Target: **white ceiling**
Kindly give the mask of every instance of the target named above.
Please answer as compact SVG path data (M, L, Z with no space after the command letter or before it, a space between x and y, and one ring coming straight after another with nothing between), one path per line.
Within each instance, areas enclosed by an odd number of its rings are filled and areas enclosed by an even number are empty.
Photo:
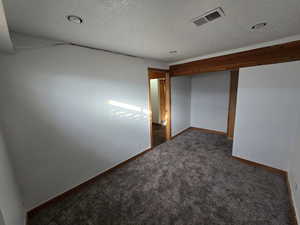
M8 29L7 23L3 6L2 0L0 0L0 51L9 52L13 52L13 46L10 37Z
M62 41L71 42L143 57L159 59L166 61L175 61L254 44L273 40L300 33L300 0L294 0L4 0L9 27L15 31ZM219 6L224 9L226 16L203 26L197 27L191 23L191 19ZM65 17L70 14L80 15L84 20L84 24L79 25L68 22ZM268 26L260 30L253 31L249 28L257 22L268 22ZM178 55L170 55L169 50L178 50Z

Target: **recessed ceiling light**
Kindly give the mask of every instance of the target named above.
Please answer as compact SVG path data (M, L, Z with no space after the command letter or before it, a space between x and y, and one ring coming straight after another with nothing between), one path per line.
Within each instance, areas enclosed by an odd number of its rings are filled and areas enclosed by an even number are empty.
M268 24L266 22L263 22L261 23L256 24L250 28L253 30L257 30L262 28L266 26Z
M83 19L81 17L74 15L69 15L65 17L69 20L67 21L73 22L71 23L82 24L83 23Z
M173 50L168 52L171 54L177 54L177 50Z

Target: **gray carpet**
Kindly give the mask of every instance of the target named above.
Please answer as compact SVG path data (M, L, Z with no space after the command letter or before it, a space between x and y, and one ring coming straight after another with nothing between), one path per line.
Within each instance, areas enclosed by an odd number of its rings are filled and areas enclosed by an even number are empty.
M206 134L193 130L189 130L171 141L165 142L137 159L130 162L124 166L101 178L96 182L85 187L80 191L50 205L29 218L29 225L226 225L285 225L292 224L289 217L289 204L286 184L283 176L278 175L261 168L253 167L231 158L232 142L220 135Z

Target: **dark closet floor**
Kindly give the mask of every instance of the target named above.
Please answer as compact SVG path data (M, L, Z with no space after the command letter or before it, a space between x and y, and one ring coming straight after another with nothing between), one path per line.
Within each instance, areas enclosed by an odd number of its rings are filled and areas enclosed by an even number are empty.
M29 218L29 225L226 225L285 225L292 224L289 215L289 204L287 188L284 177L261 168L250 166L231 157L232 142L228 140L223 136L212 134L206 134L193 130L189 130L169 141L162 144L138 158L115 170L111 173L102 177L96 182L85 187L79 191L41 210Z
M159 145L165 142L166 140L166 130L165 126L159 125L161 124L152 123L152 129L153 141L153 145L154 147Z

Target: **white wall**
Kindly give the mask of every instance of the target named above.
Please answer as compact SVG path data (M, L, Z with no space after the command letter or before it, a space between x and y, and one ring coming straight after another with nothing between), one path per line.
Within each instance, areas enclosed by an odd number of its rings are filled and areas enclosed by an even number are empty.
M171 80L171 106L172 110L171 114L172 120L172 134L173 136L185 129L189 127L195 127L227 132L228 103L229 101L230 71L224 71L222 72L206 73L197 75L173 77Z
M191 76L191 126L201 128L220 131L227 132L228 105L229 99L230 75L230 71L222 71Z
M151 79L150 82L150 89L151 97L152 115L152 122L156 123L160 123L160 100L159 83L159 79Z
M300 88L296 88L298 89L294 89L295 95L298 99L293 102L294 106L294 109L292 109L297 118L294 122L294 126L292 128L294 131L293 135L291 135L291 145L289 157L289 163L288 174L289 182L291 186L292 195L296 212L298 223L300 220L300 185L300 166L299 162L300 156ZM298 68L298 76L300 75L300 71ZM298 85L300 86L299 82ZM300 64L300 62L297 63Z
M300 157L300 115L299 110L295 112L298 114L298 118L295 122L296 127L296 131L294 134L292 142L291 151L289 157L289 166L288 173L289 177L289 182L291 186L292 195L294 203L294 208L295 206L297 216L297 220L300 221L300 185L300 165L299 161ZM298 90L298 101L294 103L297 104L300 110L300 90Z
M10 151L17 177L21 187L26 209L30 209L102 172L150 147L149 122L147 115L148 103L148 80L147 67L154 67L164 68L164 64L159 62L124 56L72 46L45 47L20 51L15 55L4 55L0 56L1 75L0 80L0 102L1 106L0 119L4 126L7 139L7 146Z
M18 225L25 224L25 213L21 199L19 191L11 165L8 156L3 137L0 131L0 224L5 223L2 225Z
M292 138L296 130L295 124L300 111L298 90L300 86L300 61L270 65L247 68L240 69L238 93L235 130L235 136L233 150L233 155L283 170L288 170L289 150L291 148Z
M240 70L236 119L235 134L233 149L233 155L270 166L288 171L289 181L291 185L292 194L297 216L299 222L300 196L299 190L300 180L300 168L299 164L300 154L300 74L300 61L247 68Z
M190 126L190 119L191 95L190 97L191 91L191 80L189 76L181 76L177 77L172 77L171 80L171 130L172 136L173 136L179 133Z

